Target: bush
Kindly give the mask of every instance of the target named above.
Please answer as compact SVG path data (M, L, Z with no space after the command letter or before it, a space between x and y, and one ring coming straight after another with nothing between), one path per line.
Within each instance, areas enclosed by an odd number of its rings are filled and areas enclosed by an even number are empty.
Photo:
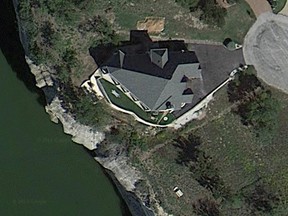
M225 17L227 14L227 12L225 8L223 8L220 6L218 4L215 0L203 0L199 2L199 7L202 11L203 12L200 18L206 22L211 25L215 25L219 27L223 26L225 23Z

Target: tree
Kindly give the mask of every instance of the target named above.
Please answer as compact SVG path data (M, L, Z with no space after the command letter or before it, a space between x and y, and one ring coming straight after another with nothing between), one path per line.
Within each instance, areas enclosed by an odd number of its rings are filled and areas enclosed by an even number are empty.
M238 106L237 112L241 117L244 125L252 126L256 133L257 137L265 138L265 139L269 136L273 136L274 132L276 131L278 123L278 115L280 108L279 102L274 98L272 96L271 91L266 90L261 93L255 96L253 99L243 103Z
M174 140L175 141L177 141L173 144L177 149L178 147L181 151L178 152L178 156L176 160L176 163L186 166L190 165L190 162L196 162L198 158L199 153L198 146L201 144L200 137L190 134L188 137L188 141L186 138L182 137L181 136Z
M203 12L200 18L209 24L213 25L217 25L219 27L223 26L225 23L225 17L227 14L227 13L226 9L221 7L215 0L202 0L201 2L200 0L198 6L202 11Z
M42 45L46 47L51 47L53 44L52 39L53 41L54 31L54 30L51 23L49 21L45 21L41 27L40 28L40 33L42 40Z
M252 126L253 129L257 136L265 139L272 135L277 128L277 120L280 107L279 103L276 99L272 97L271 91L265 89L261 82L258 80L257 76L253 73L253 69L249 69L246 71L240 72L233 81L228 84L228 97L230 102L236 102L240 103L237 107L234 112L239 115L240 115L242 123L247 126Z
M240 72L237 74L235 79L228 84L228 97L230 102L234 102L247 99L252 96L256 94L257 89L264 89L264 88L261 83L258 79L255 74L248 72L250 71L246 71L244 72Z
M215 0L174 0L183 7L187 8L192 12L197 10L201 10L202 12L200 19L207 23L211 25L215 25L219 27L223 26L225 23L225 17L227 13L226 9L221 7Z
M191 165L190 169L193 175L193 177L197 180L200 185L212 192L212 193L215 198L224 197L222 198L227 198L230 196L230 192L228 188L227 189L223 181L220 177L218 173L218 170L214 165L211 157L206 155L205 152L200 152L197 162L196 162L192 165Z

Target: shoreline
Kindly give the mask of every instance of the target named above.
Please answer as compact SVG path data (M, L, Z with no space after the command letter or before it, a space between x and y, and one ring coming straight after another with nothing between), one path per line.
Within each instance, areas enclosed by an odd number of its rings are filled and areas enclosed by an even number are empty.
M98 143L102 141L105 137L103 132L95 131L89 127L78 123L68 114L64 110L57 95L57 84L50 81L53 80L53 71L45 65L34 65L27 55L27 51L23 50L26 43L23 39L23 34L21 24L17 12L17 0L12 1L6 4L15 10L9 11L10 15L9 20L13 19L17 21L17 23L13 22L14 29L9 29L15 38L14 39L18 46L18 55L13 55L15 59L20 57L21 62L26 68L26 72L21 79L29 89L39 95L39 102L50 116L52 121L56 123L60 122L63 127L64 133L71 135L73 142L83 145L87 151L96 149ZM100 164L109 180L112 182L117 194L120 198L124 205L124 210L127 205L131 216L152 216L156 215L151 209L144 205L143 201L139 198L139 194L135 193L135 184L141 180L141 174L128 163L128 158L122 157L109 156L108 159L102 160L98 156L93 158ZM14 71L19 75L21 69ZM9 59L9 64L13 64L11 63L11 59ZM43 77L43 68L45 69ZM26 61L24 60L24 56L26 57ZM124 211L123 214L128 214ZM27 78L29 83L27 85ZM17 26L19 32L17 32ZM7 47L9 46L7 42Z

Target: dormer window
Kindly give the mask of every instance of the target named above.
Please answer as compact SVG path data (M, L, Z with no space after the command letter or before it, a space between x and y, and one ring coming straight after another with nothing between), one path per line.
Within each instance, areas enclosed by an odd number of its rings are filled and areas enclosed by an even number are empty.
M181 82L187 82L189 80L187 76L183 75L182 80L181 78Z
M150 52L150 58L151 62L158 66L158 67L163 68L164 68L165 65L168 61L168 49L166 48L162 48L160 49L151 49Z
M191 88L188 88L184 90L182 94L183 95L189 95L193 94L193 92Z

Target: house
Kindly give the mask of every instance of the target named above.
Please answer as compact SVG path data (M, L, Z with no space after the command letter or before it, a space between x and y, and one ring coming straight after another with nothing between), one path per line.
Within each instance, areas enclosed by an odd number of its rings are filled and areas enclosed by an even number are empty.
M210 93L203 83L211 83L211 77L202 74L202 66L197 57L197 53L188 50L183 40L152 41L146 31L131 31L130 37L130 41L120 46L109 51L102 51L101 54L105 54L106 58L99 63L99 69L92 75L88 81L83 84L87 89L105 97L112 107L121 111L131 114L139 121L145 124L157 126L169 126L176 119L191 109ZM228 73L220 77L220 81L215 82L215 86L208 86L213 89L230 77ZM96 60L101 58L96 55L94 57Z

